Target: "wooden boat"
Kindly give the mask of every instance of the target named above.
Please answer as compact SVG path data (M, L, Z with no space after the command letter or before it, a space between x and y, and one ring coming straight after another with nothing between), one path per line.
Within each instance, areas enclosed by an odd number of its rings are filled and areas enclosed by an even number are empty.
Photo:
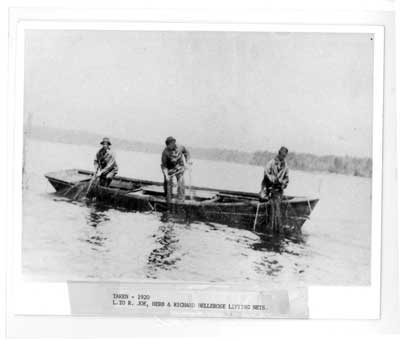
M166 212L182 217L187 221L199 221L219 223L234 227L243 228L263 233L272 232L271 202L260 202L256 193L215 189L202 187L195 187L187 188L186 192L187 196L183 202L174 198L168 203L165 198L163 187L163 183L145 180L127 178L116 176L109 187L95 185L90 195L96 197L96 202L120 209L135 211L153 211ZM318 198L284 196L281 205L282 224L285 228L300 230L319 200ZM45 175L58 194L62 195L75 186L90 182L94 172L77 169L70 169L61 171L49 173Z

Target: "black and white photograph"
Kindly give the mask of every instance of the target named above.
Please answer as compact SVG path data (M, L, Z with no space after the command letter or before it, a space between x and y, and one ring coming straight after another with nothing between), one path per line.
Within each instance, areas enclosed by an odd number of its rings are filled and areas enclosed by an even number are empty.
M24 111L22 206L22 275L28 280L42 282L83 281L244 283L276 288L295 286L369 286L371 282L371 260L374 82L374 34L365 32L242 31L31 29L24 34Z

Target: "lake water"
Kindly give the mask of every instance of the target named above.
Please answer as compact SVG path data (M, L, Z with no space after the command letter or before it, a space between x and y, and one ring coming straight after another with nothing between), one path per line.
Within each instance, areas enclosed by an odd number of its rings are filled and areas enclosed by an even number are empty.
M56 281L75 280L164 280L222 282L256 282L275 286L290 285L367 285L370 281L370 251L371 179L331 174L309 173L291 170L287 194L320 196L320 201L304 226L301 236L285 237L261 237L249 231L214 224L193 223L189 225L162 221L159 213L143 213L125 212L114 209L101 209L93 205L68 201L54 195L54 190L43 176L46 172L72 168L92 169L94 155L98 147L72 145L27 139L25 146L25 155L23 189L23 247L22 251L23 273L27 279ZM258 192L263 171L261 167L221 162L194 160L191 182L195 185ZM159 155L116 150L121 176L162 181Z

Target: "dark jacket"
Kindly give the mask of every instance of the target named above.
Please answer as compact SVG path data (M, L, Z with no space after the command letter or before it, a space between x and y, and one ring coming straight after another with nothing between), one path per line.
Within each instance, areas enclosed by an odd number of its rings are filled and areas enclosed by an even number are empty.
M114 153L109 149L106 149L102 148L96 153L96 158L94 162L96 166L97 166L105 173L109 172L113 170L118 172L118 167L117 162L116 162Z
M170 150L166 147L162 153L161 160L161 167L162 169L173 170L173 169L177 170L185 165L185 161L187 161L190 159L190 155L187 149L183 146L176 146L175 150Z

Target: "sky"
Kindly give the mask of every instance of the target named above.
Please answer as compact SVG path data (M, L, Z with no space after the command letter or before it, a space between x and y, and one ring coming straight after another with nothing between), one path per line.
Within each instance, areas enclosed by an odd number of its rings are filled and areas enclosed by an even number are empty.
M28 30L25 37L25 61L24 112L34 125L87 131L127 139L148 142L161 143L171 134L182 144L199 147L235 149L245 151L276 150L283 144L293 151L324 155L329 154L371 157L372 149L373 75L373 42L371 34L327 33L219 32L176 32L44 30Z

